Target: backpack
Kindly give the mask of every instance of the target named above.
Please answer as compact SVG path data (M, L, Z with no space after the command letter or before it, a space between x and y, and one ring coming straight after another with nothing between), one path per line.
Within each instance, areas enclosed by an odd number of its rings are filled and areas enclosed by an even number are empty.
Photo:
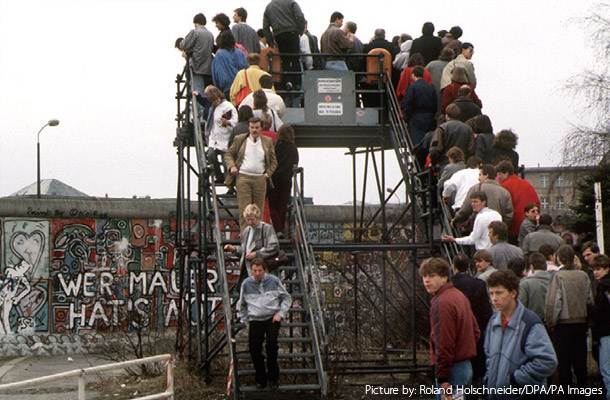
M307 31L306 34L309 40L310 50L312 54L320 54L320 50L318 44L318 38ZM324 57L319 55L313 55L313 70L323 70L325 67L326 61Z

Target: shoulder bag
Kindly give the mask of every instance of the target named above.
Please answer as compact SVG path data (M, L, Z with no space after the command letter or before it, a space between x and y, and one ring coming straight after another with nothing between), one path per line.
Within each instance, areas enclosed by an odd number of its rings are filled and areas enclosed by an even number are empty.
M241 103L252 91L249 86L247 74L247 69L244 69L245 80L246 82L246 86L241 89L237 94L236 97L236 104L238 107Z

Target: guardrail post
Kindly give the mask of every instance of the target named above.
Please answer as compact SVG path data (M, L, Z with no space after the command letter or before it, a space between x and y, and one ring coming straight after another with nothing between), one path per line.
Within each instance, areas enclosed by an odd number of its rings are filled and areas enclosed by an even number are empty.
M82 369L78 379L78 400L84 400L86 399L85 392L85 382L86 370Z
M167 383L166 392L170 393L169 399L167 400L174 400L174 360L173 356L168 359L166 364L167 366Z

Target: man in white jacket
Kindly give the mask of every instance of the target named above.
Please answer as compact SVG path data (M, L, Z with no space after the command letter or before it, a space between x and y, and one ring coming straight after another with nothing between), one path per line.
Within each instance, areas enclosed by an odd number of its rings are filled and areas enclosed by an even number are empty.
M490 223L494 221L502 221L502 217L497 211L489 209L487 206L487 195L481 191L475 191L470 196L471 203L473 211L477 213L475 218L473 230L469 236L458 238L454 238L453 236L445 235L441 238L444 242L455 242L461 245L474 245L476 250L482 250L490 248L492 245L489 236L489 232L488 228Z

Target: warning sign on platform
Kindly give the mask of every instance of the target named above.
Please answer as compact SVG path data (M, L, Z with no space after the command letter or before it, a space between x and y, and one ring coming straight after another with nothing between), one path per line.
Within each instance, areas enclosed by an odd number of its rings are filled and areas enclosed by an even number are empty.
M318 115L323 116L339 116L343 115L343 104L341 103L318 103Z
M318 93L342 93L342 82L341 78L318 78Z

